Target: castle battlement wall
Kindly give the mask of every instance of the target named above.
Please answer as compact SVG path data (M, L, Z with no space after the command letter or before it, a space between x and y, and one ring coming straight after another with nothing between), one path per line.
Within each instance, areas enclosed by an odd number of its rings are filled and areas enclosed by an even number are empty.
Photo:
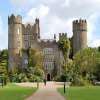
M67 33L59 33L59 40L63 38L63 37L67 37Z
M16 16L14 16L13 14L10 16L8 16L8 24L22 24L22 17L20 15Z
M73 21L73 29L74 33L76 31L87 31L87 21L85 20L79 19L81 20L77 20Z

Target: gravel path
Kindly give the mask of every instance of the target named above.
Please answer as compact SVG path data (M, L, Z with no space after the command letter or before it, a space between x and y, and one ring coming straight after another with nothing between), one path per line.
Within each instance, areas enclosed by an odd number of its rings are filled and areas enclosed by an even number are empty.
M26 99L27 100L65 100L63 96L62 96L57 92L56 87L54 82L48 82L46 86L45 87L43 83L41 86L40 86L38 91Z

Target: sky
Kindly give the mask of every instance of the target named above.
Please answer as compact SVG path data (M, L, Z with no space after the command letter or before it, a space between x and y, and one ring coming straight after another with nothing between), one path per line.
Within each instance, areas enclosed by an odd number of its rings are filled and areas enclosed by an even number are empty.
M86 19L88 24L88 34L87 32L88 40L88 46L91 47L96 47L100 46L100 0L1 0L0 3L0 49L8 48L8 15L9 17L12 13L16 15L21 15L23 19L23 23L34 23L35 18L37 17L40 19L41 37L44 38L53 38L53 34L56 34L58 37L58 34L63 32L68 34L68 37L72 37L72 21L78 19Z

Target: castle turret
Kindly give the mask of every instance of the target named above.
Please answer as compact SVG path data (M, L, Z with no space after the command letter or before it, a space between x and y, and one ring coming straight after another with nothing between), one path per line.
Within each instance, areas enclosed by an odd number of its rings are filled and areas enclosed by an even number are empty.
M59 33L59 40L65 37L67 37L67 33Z
M56 40L56 34L54 34L54 40Z
M40 33L39 19L37 18L35 19L36 29L36 33Z
M39 19L37 17L35 20L34 29L34 33L35 39L40 39L40 32Z
M22 48L22 17L18 15L19 16L14 16L13 14L9 17L8 18L8 43L9 57L9 68L11 68L15 66L14 62L18 62L14 60L18 59L14 57L16 57L22 53L20 52Z
M87 21L85 20L80 20L82 19L78 20L74 20L73 23L73 54L74 54L81 49L88 47L87 46Z

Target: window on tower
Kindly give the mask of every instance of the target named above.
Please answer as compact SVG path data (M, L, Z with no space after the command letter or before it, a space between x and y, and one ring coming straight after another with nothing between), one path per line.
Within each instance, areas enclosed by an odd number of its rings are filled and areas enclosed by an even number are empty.
M18 27L18 36L20 33L20 29Z

